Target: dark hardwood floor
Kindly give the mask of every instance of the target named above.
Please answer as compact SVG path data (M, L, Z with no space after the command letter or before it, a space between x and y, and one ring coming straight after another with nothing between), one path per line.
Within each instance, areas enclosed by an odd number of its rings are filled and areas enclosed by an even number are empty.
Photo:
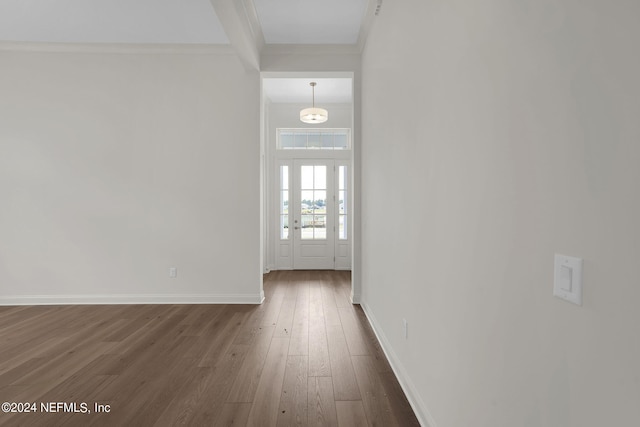
M264 277L266 300L263 305L140 305L0 307L0 402L36 403L37 413L0 413L0 426L163 426L168 425L219 426L408 426L419 425L360 307L349 302L350 273L329 271L274 271ZM95 404L103 405L103 412L96 413ZM43 406L57 411L43 414ZM77 405L65 408L62 403Z

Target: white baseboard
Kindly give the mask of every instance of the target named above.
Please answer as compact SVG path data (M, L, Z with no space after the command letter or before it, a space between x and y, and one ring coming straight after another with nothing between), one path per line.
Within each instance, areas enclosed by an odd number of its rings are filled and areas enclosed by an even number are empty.
M365 303L360 303L367 318L391 366L394 373L412 408L418 420L423 427L437 427L435 421L428 410L425 404L419 395L410 377L405 370L379 325L371 311Z
M107 295L30 295L0 296L0 306L33 305L94 305L127 304L261 304L264 300L264 292L260 294L148 294L141 295L131 294Z
M361 302L361 298L360 294L354 293L353 290L350 296L351 302L353 304L360 304ZM371 323L371 320L368 321Z

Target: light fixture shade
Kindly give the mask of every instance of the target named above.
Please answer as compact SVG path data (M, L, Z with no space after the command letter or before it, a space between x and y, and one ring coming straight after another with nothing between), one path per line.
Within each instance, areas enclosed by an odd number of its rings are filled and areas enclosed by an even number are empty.
M327 122L328 118L328 112L326 109L313 107L311 108L306 108L300 111L300 120L305 123L314 124Z
M318 84L315 82L309 82L312 89L312 108L306 108L300 111L300 120L305 123L312 124L323 123L328 120L328 113L326 109L320 108L315 108L315 86Z

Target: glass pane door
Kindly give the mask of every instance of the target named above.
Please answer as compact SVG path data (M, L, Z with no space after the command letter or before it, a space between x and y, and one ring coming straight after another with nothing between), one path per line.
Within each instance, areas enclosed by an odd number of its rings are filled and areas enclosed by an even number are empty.
M306 240L326 240L327 236L327 165L302 165L300 171L301 175L300 198L300 215L301 239Z
M335 212L334 161L323 159L294 159L294 177L291 190L291 207L289 211L293 213L293 232L288 235L293 238L293 269L334 269L335 235Z

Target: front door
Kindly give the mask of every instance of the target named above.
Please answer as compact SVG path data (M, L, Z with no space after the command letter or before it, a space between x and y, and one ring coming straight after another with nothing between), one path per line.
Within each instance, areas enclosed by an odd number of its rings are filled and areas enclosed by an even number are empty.
M334 161L323 159L296 159L293 163L292 219L293 223L293 269L335 269L335 220L336 208L334 184Z

